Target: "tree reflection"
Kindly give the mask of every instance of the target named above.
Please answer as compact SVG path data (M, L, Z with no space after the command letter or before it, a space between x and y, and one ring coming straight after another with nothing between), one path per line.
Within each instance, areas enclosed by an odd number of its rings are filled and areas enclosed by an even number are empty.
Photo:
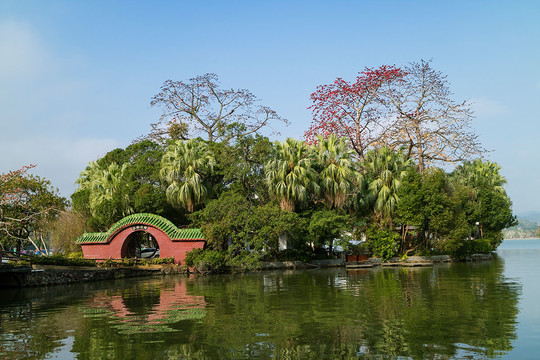
M204 343L221 345L211 351L225 358L251 358L255 348L260 353L279 358L301 353L315 357L332 358L344 355L352 357L374 355L379 356L425 358L447 358L469 354L493 357L512 349L511 341L515 339L516 329L517 304L520 286L502 277L502 261L445 265L430 268L368 269L353 272L337 271L323 271L289 274L283 273L220 277L218 282L211 278L200 279L191 285L195 293L204 294L209 306L204 322L208 329L204 334Z
M85 287L69 295L49 294L41 299L35 294L0 312L0 358L44 358L57 351L68 337L73 339L72 353L79 359L127 358L132 359L240 359L265 358L288 359L383 358L414 358L495 357L512 349L512 341L516 336L517 304L521 286L504 278L502 260L483 263L449 264L428 268L379 268L355 270L323 270L300 272L269 272L188 278L170 276L149 280L136 280Z

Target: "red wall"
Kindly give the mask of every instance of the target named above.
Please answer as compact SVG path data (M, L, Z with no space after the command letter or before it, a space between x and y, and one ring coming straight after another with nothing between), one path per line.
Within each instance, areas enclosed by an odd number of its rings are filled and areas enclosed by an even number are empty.
M141 231L141 228L134 230L132 225L127 227L112 235L112 239L109 243L91 244L82 244L82 250L85 258L94 259L120 259L125 256L126 248L126 240L129 235L137 231ZM161 258L173 257L176 263L183 264L186 252L190 251L196 248L203 248L205 240L189 240L171 241L167 235L159 229L149 225L145 231L152 235L156 240L159 246Z

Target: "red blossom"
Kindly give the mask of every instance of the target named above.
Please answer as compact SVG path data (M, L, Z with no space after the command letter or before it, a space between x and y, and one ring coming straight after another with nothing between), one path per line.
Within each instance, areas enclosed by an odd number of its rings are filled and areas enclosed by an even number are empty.
M305 138L308 143L316 143L318 134L326 138L332 134L342 137L346 137L357 153L362 158L366 149L373 145L384 131L384 126L381 120L384 116L385 105L382 94L406 75L402 70L394 66L384 66L377 68L367 68L358 75L355 82L351 83L338 77L332 84L318 86L316 91L310 95L313 105L309 107L313 114L313 120L311 126L305 133Z

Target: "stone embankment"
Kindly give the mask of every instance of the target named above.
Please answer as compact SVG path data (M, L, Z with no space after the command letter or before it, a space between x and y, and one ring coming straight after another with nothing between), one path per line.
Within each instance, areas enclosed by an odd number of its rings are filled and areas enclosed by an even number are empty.
M39 266L35 265L31 268L25 267L0 268L0 287L25 287L74 283L90 281L117 279L123 278L145 276L183 272L185 270L164 266L141 268L143 267L125 268L107 268L85 267L55 266Z
M342 259L315 260L310 263L305 263L298 261L268 262L263 263L261 269L266 270L294 269L331 267L366 268L378 266L390 267L394 266L409 267L413 267L430 266L436 263L444 263L456 261L447 255L439 255L437 256L411 256L403 259L398 257L392 258L387 262L383 262L377 258L370 258L364 261L348 262ZM492 260L492 254L476 254L463 259L463 261L477 261Z

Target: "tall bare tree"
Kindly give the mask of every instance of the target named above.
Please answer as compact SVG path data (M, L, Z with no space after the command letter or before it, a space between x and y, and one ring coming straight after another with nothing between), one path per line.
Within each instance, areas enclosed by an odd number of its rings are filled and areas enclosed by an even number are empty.
M209 142L222 141L227 141L233 138L253 134L264 128L270 128L273 123L277 121L288 123L271 108L257 104L258 100L251 92L245 89L236 89L225 90L220 88L217 74L207 73L184 82L168 80L164 82L159 93L152 98L151 106L159 106L164 109L159 123L153 125L153 134L175 136L179 139L186 139L191 135L203 134Z
M470 103L466 101L457 103L452 100L452 93L449 89L446 76L432 68L429 61L423 60L419 63L412 63L404 69L406 73L387 93L390 103L394 110L397 121L393 131L391 145L395 147L400 146L405 146L409 157L413 158L418 162L419 171L423 172L428 165L434 163L463 161L482 154L486 150L481 147L477 136L471 128L473 113Z

